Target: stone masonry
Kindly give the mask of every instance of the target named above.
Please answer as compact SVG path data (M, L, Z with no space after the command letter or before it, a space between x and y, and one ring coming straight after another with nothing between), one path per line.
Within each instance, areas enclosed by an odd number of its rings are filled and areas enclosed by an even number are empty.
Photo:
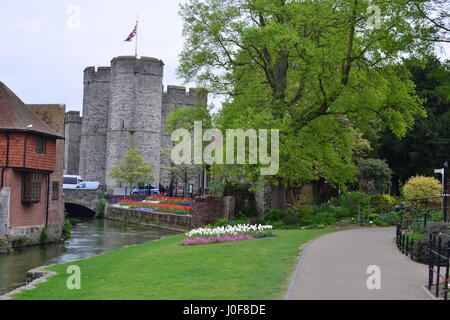
M130 148L135 147L139 148L145 159L155 166L153 186L157 187L160 183L166 188L170 182L170 175L165 168L171 164L166 155L172 146L170 133L164 131L165 121L174 105L184 108L199 104L207 104L207 95L201 95L197 89L186 91L186 87L168 86L165 93L163 85L164 63L160 59L145 57L123 56L112 59L110 67L87 67L84 72L83 118L77 118L78 114L70 113L66 115L66 174L79 174L87 181L98 181L106 186L108 191L120 194L124 187L109 176L111 170L123 157ZM187 172L188 184L194 184L194 194L200 188L202 176L200 168ZM71 155L79 150L79 160ZM184 181L178 180L178 186L184 185Z
M67 113L65 117L65 135L66 139L65 144L65 166L64 173L68 175L76 175L79 173L80 151L81 134L81 130L82 120L80 116L80 112L76 112L72 111Z

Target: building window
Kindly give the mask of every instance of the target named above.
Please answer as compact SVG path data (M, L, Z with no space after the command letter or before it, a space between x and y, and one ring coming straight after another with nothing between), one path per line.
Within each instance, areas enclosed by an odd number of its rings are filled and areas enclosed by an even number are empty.
M55 201L59 200L59 188L60 186L59 182L53 182L52 185L52 200Z
M36 153L41 155L45 154L46 150L45 150L46 145L46 141L45 137L43 137L39 136L38 138L37 136L36 149Z
M22 201L25 202L38 202L42 199L40 199L41 195L41 175L38 173L24 173L23 175L22 190Z

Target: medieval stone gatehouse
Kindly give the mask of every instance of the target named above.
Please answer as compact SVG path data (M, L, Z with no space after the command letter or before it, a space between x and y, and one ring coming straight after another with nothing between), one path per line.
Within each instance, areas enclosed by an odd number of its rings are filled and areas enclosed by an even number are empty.
M81 175L85 180L98 181L106 186L109 191L120 195L124 188L109 175L112 167L121 160L131 146L139 148L145 159L154 165L155 180L151 183L158 188L160 184L167 188L174 179L165 168L171 165L165 150L172 148L171 135L164 131L164 123L174 105L185 108L200 104L207 105L207 94L200 95L198 90L175 86L168 86L164 92L163 83L164 62L158 59L146 57L123 56L112 59L110 67L87 67L84 72L83 118L79 113L73 112L66 114L66 174ZM201 170L198 168L187 170L183 179L177 178L175 182L178 186L178 195L182 195L190 184L194 194L198 194L204 183L205 177Z

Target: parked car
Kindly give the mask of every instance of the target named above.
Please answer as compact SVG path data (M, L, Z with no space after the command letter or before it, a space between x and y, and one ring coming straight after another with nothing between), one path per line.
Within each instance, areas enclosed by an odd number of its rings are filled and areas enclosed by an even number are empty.
M81 176L73 175L64 175L63 180L63 189L75 189L80 183L84 182L84 180Z
M151 185L144 185L137 188L133 189L132 194L135 195L160 195L159 189L155 188Z
M100 186L100 182L83 182L81 183L75 187L75 189L92 190L98 190Z

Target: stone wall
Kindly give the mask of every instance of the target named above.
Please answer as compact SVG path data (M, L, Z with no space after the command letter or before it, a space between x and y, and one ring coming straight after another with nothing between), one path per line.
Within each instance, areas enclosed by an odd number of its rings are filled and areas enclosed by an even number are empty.
M9 222L10 200L10 188L8 187L4 187L0 192L0 237L5 235L9 227Z
M167 132L165 129L165 122L171 111L173 111L175 106L184 109L192 107L199 104L208 105L207 94L203 94L197 89L192 88L188 90L182 86L167 86L167 92L163 92L162 109L162 119L161 150L161 184L166 187L170 185L171 173L167 168L171 166L170 156L170 152L173 145L171 138L171 132ZM184 172L178 172L181 170L177 170L178 176L174 177L174 180L179 184L173 194L182 195L186 185L193 184L193 192L195 195L199 195L199 190L201 186L202 174L201 166L190 165L192 166L185 166L187 177L187 183L185 183Z
M177 215L136 210L125 208L118 208L107 205L105 211L105 218L107 219L147 226L163 228L183 232L190 231L192 228L192 216L186 215L188 216Z
M284 210L287 208L286 203L286 191L285 187L280 185L276 186L272 185L266 185L261 187L255 191L255 203L257 212L260 219L270 212L274 210Z
M202 226L215 224L218 220L223 219L234 220L235 204L235 197L220 197L208 196L206 197L197 197L195 200L196 204L193 223L194 227L202 227Z

